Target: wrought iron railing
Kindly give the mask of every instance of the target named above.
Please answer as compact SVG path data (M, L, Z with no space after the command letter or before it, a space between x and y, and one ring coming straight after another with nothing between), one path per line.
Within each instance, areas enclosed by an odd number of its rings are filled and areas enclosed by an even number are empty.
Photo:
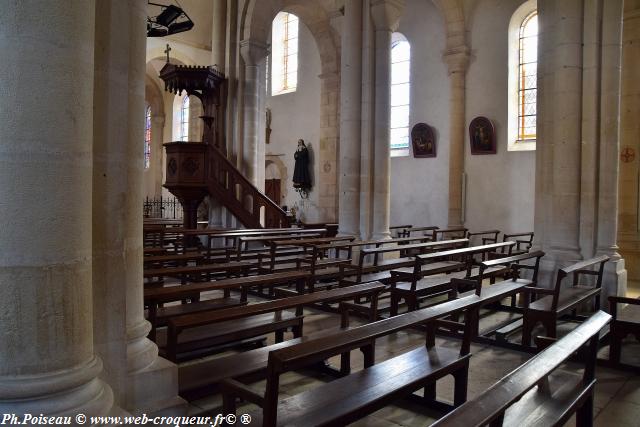
M147 197L143 204L143 212L145 218L183 219L183 209L181 204L178 199L174 197L166 198L161 197L157 198L151 198Z

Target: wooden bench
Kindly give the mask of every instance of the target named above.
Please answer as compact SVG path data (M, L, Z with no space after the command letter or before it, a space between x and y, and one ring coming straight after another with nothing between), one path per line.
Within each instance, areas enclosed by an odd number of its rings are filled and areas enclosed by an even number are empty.
M596 357L598 346L599 332L609 321L611 316L603 312L599 311L571 332L504 377L490 388L445 416L431 426L437 427L482 426L563 426L575 412L577 426L591 426L593 422L593 398L594 394ZM586 344L584 359L584 374L580 375L562 372L556 369L574 353L583 348Z
M428 254L418 255L413 262L413 268L393 270L391 282L391 300L390 315L395 316L398 312L400 299L405 301L410 312L419 308L420 299L448 294L455 295L455 290L451 285L451 279L475 279L480 273L480 268L474 267L475 263L474 256L489 253L503 247L513 247L516 242L502 242L487 245L475 246L447 250ZM452 263L452 268L444 275L435 276L430 265L436 261ZM483 272L484 275L496 275L506 270L502 267L498 266Z
M439 408L452 406L435 400L436 381L448 375L453 375L455 387L453 405L458 406L466 400L470 342L468 328L459 350L434 346L435 338L428 335L425 345L374 365L376 339L410 327L431 322L448 315L473 308L477 303L477 296L452 301L418 311L368 324L270 352L268 359L266 388L264 395L235 380L226 380L222 382L224 413L236 413L235 397L240 397L262 407L262 412L253 414L251 418L264 426L289 425L346 425L375 411L400 398L407 397L420 388L425 388L425 397L419 398L423 404L431 404ZM279 384L281 375L322 361L336 355L346 353L357 349L363 352L365 369L280 401L279 396Z
M468 229L464 227L455 227L447 229L438 229L433 231L433 240L436 241L454 239L466 238L467 233Z
M187 263L191 261L199 263L205 256L198 252L189 252L182 254L172 254L150 255L143 258L143 260L145 267L152 266L157 268L165 266L166 264L173 265L187 265Z
M540 250L487 261L480 262L478 274L474 277L462 279L456 278L451 279L454 297L462 297L473 294L484 296L482 306L499 304L502 299L510 296L512 302L511 307L515 306L515 299L517 295L527 292L529 288L536 286L541 258L546 254ZM493 277L486 272L494 272L498 270L503 271L503 276L505 280L498 282L493 281L489 287L483 287L484 280ZM521 270L531 270L530 279L522 278ZM516 283L523 286L519 288L513 288L513 292L507 292L506 287ZM473 339L477 338L479 334L479 325L474 325L473 330ZM470 286L472 290L458 294L458 290ZM503 326L494 326L494 329L485 334L490 335ZM533 260L533 264L524 264L523 262Z
M434 231L439 229L439 227L435 226L424 226L422 227L413 227L407 228L403 230L403 234L398 237L411 237L412 232L413 233L417 233L422 232L423 235L428 236L433 236Z
M468 245L468 239L459 239L443 242L434 242L430 241L422 243L378 246L374 248L365 248L361 249L357 266L345 266L345 274L351 276L342 279L342 284L348 286L353 284L374 281L390 282L391 276L391 270L400 268L413 266L415 262L415 256L395 258L380 261L380 257L387 253L412 250L424 253L444 249L463 247ZM369 265L364 264L367 257L373 257L372 263ZM348 273L346 270L353 270Z
M546 335L550 337L556 337L556 324L557 318L567 312L575 310L579 305L587 301L593 300L595 310L600 310L600 296L604 265L609 260L609 256L601 256L580 262L558 270L555 285L552 289L533 287L529 289L530 296L547 295L530 303L530 297L526 298L524 311L522 344L529 347L531 343L531 334L536 323L541 322L546 330ZM583 276L595 276L595 286L581 285L579 279ZM563 280L573 273L573 284L562 289ZM593 266L597 266L597 271L590 270Z
M191 283L178 286L144 289L144 300L148 308L148 319L152 327L148 337L155 341L157 327L166 325L167 319L175 316L203 311L226 308L246 304L248 291L250 288L275 287L273 286L295 283L295 289L304 290L311 275L304 271L295 271L271 274L224 279L208 282ZM224 292L224 297L200 301L201 293L216 290ZM186 304L161 307L165 302L192 300ZM240 290L240 299L230 297L230 290Z
M234 262L214 264L206 264L194 266L188 266L165 268L159 268L145 269L142 276L146 279L153 278L176 277L181 278L182 282L186 284L188 276L192 276L192 281L198 281L204 275L206 275L206 280L210 280L210 274L215 273L223 273L228 276L232 274L241 274L246 275L253 263L244 261L240 262Z
M321 303L337 302L355 298L364 295L370 295L375 299L377 294L384 289L384 285L377 283L373 283L351 287L334 289L326 291L305 294L228 309L204 312L170 318L168 322L168 328L166 336L166 357L175 362L179 353L197 350L247 338L259 336L271 332L276 332L276 342L282 342L284 330L291 328L295 338L302 336L303 307ZM296 313L292 314L284 311L295 307Z
M203 360L196 363L179 365L179 394L196 392L205 388L210 393L218 383L225 379L258 380L263 379L266 374L269 352L342 331L350 329L350 322L349 313L351 305L343 301L339 303L340 323L339 328L327 328L298 338L294 338L278 343L226 356ZM359 296L373 295L375 301L376 289L382 285L378 283L360 287ZM350 371L350 357L349 353L341 355L340 368L340 373L347 375ZM375 313L371 311L368 320L373 322ZM349 298L355 297L354 288L350 289Z
M534 237L534 232L521 232L517 233L503 234L503 241L516 240L516 247L511 253L514 254L526 252L530 250L532 246Z
M409 224L407 225L400 225L390 226L389 229L392 234L395 233L395 237L406 237L405 233L407 228L408 229L413 227L414 226Z
M609 361L615 366L621 365L621 353L622 341L626 336L630 334L634 335L637 340L640 340L640 299L614 296L609 296L609 302L610 312L613 317L609 333L610 339ZM625 304L627 305L618 311L618 304Z
M467 232L467 237L471 242L475 238L479 238L482 245L493 243L498 243L498 236L500 232L499 230L483 230L485 231L471 232ZM508 239L503 241L508 241Z

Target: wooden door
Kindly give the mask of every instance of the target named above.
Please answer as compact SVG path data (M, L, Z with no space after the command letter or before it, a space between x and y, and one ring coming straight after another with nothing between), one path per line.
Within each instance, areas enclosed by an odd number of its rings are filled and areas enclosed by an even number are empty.
M281 179L266 179L265 182L265 195L270 198L273 202L279 206L281 205ZM268 228L276 227L278 223L278 218L270 218L268 213L265 219L265 226Z

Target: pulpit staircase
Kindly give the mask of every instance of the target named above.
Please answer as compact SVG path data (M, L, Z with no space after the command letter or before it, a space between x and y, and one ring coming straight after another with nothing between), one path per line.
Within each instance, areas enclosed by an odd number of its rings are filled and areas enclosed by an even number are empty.
M252 184L219 147L218 117L223 117L220 108L221 89L224 82L224 75L212 67L196 67L175 65L168 62L160 72L160 77L165 83L165 90L178 94L184 91L199 98L203 106L203 113L201 117L204 122L203 142L172 142L164 144L166 151L167 171L165 185L182 203L184 211L184 228L197 228L197 209L205 196L210 195L216 199L233 214L242 225L248 228L275 228L288 227L290 223L287 215L278 205Z

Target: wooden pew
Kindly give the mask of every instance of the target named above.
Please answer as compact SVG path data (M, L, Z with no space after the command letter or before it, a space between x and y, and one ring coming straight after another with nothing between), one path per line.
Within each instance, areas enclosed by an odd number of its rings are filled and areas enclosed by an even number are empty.
M193 261L197 263L203 260L204 257L205 256L198 252L187 252L189 253L177 254L173 254L151 255L144 257L143 260L145 267L152 266L155 268L163 267L165 264L176 265L186 265L189 261Z
M393 246L388 244L383 246L378 246L374 248L365 248L361 249L357 266L345 266L345 276L352 276L343 278L341 283L345 286L371 281L376 281L389 282L391 279L391 270L413 266L415 263L415 256L408 257L394 258L386 260L379 260L386 253L401 251L416 250L424 253L441 249L449 249L468 246L468 239L457 239L443 242L429 242ZM459 263L445 262L431 267L430 274L443 273L449 271L454 271L459 268ZM364 260L368 257L373 257L372 265L366 265ZM351 273L347 272L348 269L353 270Z
M516 240L516 247L512 252L512 254L516 254L525 252L529 251L533 243L534 236L534 232L520 232L518 233L504 234L503 241Z
M165 325L168 318L202 311L226 308L246 304L248 289L253 288L271 287L294 283L296 288L303 291L311 277L310 273L303 271L294 271L270 274L223 279L210 282L191 283L177 286L144 289L144 300L148 308L148 320L151 324L152 328L149 334L149 338L155 341L157 327ZM216 290L224 292L224 297L210 300L199 301L201 293ZM188 300L192 303L162 307L164 303ZM239 299L230 297L230 290L238 290L241 294Z
M470 334L466 333L459 351L435 346L433 337L427 337L426 345L374 365L376 339L410 327L431 322L448 315L473 308L478 300L476 296L452 301L411 313L379 321L270 352L268 361L266 391L262 394L235 380L226 380L222 382L224 413L235 413L235 396L240 397L262 407L262 412L252 414L252 419L262 422L262 426L291 425L346 425L424 387L426 395L421 402L441 408L447 404L435 400L435 382L444 376L453 375L455 384L454 405L461 405L466 399L470 341ZM360 348L364 355L365 369L283 400L279 401L279 381L282 374L317 363L339 354L343 354Z
M227 343L231 341L259 336L271 332L276 332L276 342L282 342L284 329L292 328L295 339L302 336L303 307L315 304L337 302L355 298L364 295L370 295L375 299L378 293L384 289L384 285L377 283L372 283L346 288L341 288L325 291L305 294L228 309L205 312L169 318L166 339L166 355L171 361L176 361L179 353ZM296 309L295 315L283 311L292 308Z
M626 336L630 334L634 335L637 340L640 340L640 299L614 296L609 296L609 302L610 312L613 317L609 333L610 341L609 361L615 366L621 365L621 351L622 341ZM620 310L618 310L618 304L627 304Z
M294 338L278 343L226 356L205 359L196 363L179 365L179 388L180 394L193 392L205 388L211 393L223 379L258 380L265 378L267 369L269 352L342 331L350 329L349 304L343 301L339 303L340 323L339 328L327 328L298 338ZM371 284L361 287L360 296L372 295L374 300L378 293L377 289L383 285L379 283ZM350 371L350 357L349 353L341 355L340 373L347 375ZM375 311L370 311L368 321L375 321ZM356 295L351 288L350 297Z
M403 233L402 237L411 237L412 233L422 233L422 235L429 236L433 236L434 232L440 228L436 226L423 226L421 227L414 227L406 228Z
M407 233L406 235L406 230L413 227L413 225L408 224L410 225L400 225L390 226L389 229L392 234L395 233L395 236L392 237L408 237Z
M154 278L175 277L181 278L183 283L187 282L187 276L191 275L198 277L205 275L209 281L211 273L223 273L228 276L232 274L241 274L246 275L253 263L243 261L241 262L234 262L214 264L208 264L193 266L187 266L167 268L161 268L145 269L142 276L146 279Z
M483 230L485 231L471 232L467 232L467 237L471 242L475 238L481 239L481 244L483 245L493 243L498 243L498 236L500 232L499 230ZM508 239L502 241L508 241Z
M581 304L587 301L594 300L594 310L600 310L600 297L602 280L605 263L610 259L606 256L601 256L587 260L579 262L558 270L554 287L550 289L538 287L530 287L529 292L530 296L547 295L530 303L530 298L526 298L524 311L522 344L528 347L531 343L531 334L536 323L541 322L546 330L546 335L550 337L556 337L556 324L557 318L566 313L574 310ZM595 276L595 286L581 285L579 282L582 275ZM562 288L563 279L573 273L573 281L571 286ZM597 266L597 271L590 270L592 266Z
M451 279L475 279L479 274L481 269L474 267L476 263L473 257L477 255L483 255L504 247L513 247L516 242L501 242L487 245L466 247L418 255L413 262L413 268L393 270L391 274L391 304L390 315L394 316L398 313L399 301L404 298L410 311L418 309L420 298L431 297L447 294L451 297L455 294L455 290L451 285ZM435 261L453 263L458 267L447 272L451 274L434 276L430 265ZM503 267L497 267L483 272L486 275L490 274L495 275L505 271ZM457 263L451 259L458 259Z
M571 332L504 377L490 388L445 416L432 425L436 427L509 426L563 426L575 412L577 426L591 426L593 422L593 398L594 394L596 357L600 330L609 322L611 316L603 312L599 311ZM582 349L585 345L584 358L584 374L578 375L559 371L556 369L574 353Z
M466 238L467 233L468 229L464 227L453 227L455 228L443 229L437 229L433 231L433 240L436 241L442 240L453 239Z

